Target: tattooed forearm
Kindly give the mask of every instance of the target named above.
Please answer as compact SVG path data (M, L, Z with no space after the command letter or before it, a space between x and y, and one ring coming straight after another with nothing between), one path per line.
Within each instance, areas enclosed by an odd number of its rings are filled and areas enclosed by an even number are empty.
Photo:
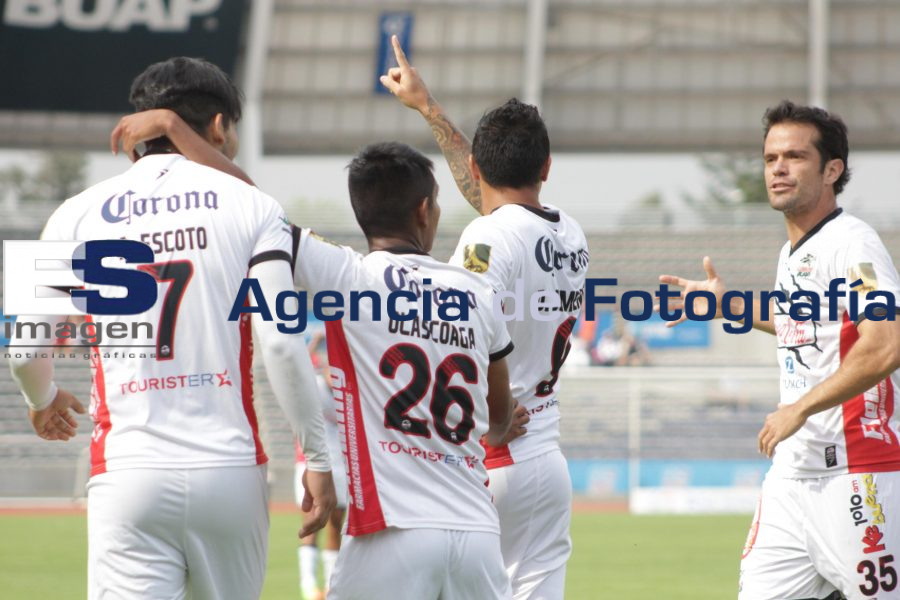
M448 119L434 99L429 96L427 110L423 113L442 152L449 165L454 178L460 191L472 207L481 214L482 202L480 189L469 167L468 158L471 153L471 144L467 137Z

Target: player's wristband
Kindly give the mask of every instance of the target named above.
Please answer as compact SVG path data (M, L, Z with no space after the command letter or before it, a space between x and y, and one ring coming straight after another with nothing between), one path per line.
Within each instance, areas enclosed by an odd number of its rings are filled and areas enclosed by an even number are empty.
M42 410L48 407L56 397L59 387L51 380L49 387L43 395L43 397L30 397L29 394L23 391L23 396L27 405L31 410L38 411Z

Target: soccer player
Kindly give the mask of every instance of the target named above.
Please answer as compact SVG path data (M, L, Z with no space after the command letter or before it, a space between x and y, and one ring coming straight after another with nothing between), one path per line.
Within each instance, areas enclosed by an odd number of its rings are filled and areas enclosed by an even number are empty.
M266 456L259 437L253 403L251 322L248 315L228 321L244 277L255 278L266 297L274 299L280 292L293 289L291 270L292 235L283 211L273 199L241 181L186 159L166 138L149 141L146 153L126 172L94 186L63 203L49 219L42 240L138 240L150 245L155 262L136 266L160 282L157 303L140 315L102 316L105 321L127 325L142 321L153 323L156 347L141 356L138 350L107 352L92 350L93 383L90 410L95 427L91 439L91 477L88 487L88 598L159 598L246 599L259 597L264 580L269 522ZM277 322L254 315L252 321L275 395L299 438L307 458L305 507L315 513L301 534L322 528L336 502L313 369L301 337L279 333ZM200 59L175 58L150 66L133 81L130 99L137 110L166 107L180 115L203 139L229 157L237 148L235 125L241 114L240 92L220 69ZM45 439L70 439L77 424L69 411L84 412L77 398L54 384L52 358L11 360L12 375L23 390L35 431ZM66 317L22 317L52 323Z
M351 301L348 318L326 322L330 375L346 452L350 495L347 532L330 585L330 599L394 599L509 598L509 584L501 558L497 515L487 488L482 435L495 443L507 435L513 409L505 357L513 348L504 324L493 315L491 289L466 270L436 261L427 254L432 246L440 214L431 161L411 148L400 143L381 143L364 148L349 166L349 193L354 212L368 242L370 253L366 256L332 244L303 229L299 242L296 282L313 291L333 290ZM392 309L392 296L405 295L409 310ZM466 307L467 320L449 320L454 315L461 316ZM353 297L359 306L354 318Z
M767 416L759 437L759 451L774 459L762 485L761 498L741 557L740 600L818 599L845 596L849 599L877 598L881 600L900 599L895 557L900 548L900 528L896 499L900 489L900 425L894 412L896 390L900 381L900 324L894 318L900 285L894 263L873 228L839 208L836 199L849 179L847 129L841 118L822 109L783 102L765 112L764 170L770 205L784 215L788 238L778 260L775 292L783 293L769 304L756 299L751 307L740 297L730 303L731 316L753 317L753 327L777 336L782 389L778 409ZM700 289L714 293L720 318L726 287L707 256L704 261L707 280L695 281L661 275L660 282L682 286L682 297L669 301L668 310L683 309L683 295ZM808 293L821 303L819 316L810 318Z
M569 533L572 488L566 461L559 448L559 410L556 388L559 372L570 348L569 338L581 308L589 255L585 236L579 224L559 209L540 203L541 184L547 179L551 163L548 132L536 108L513 99L482 116L471 145L431 95L418 73L409 64L395 35L392 40L398 65L380 80L404 105L417 110L427 120L465 199L483 215L465 228L451 262L482 276L496 292L514 292L518 300L504 302L505 312L521 314L507 326L517 350L510 358L510 376L513 397L526 412L517 424L520 429L530 416L527 434L487 450L490 485L500 517L502 550L516 599L560 599L564 597L565 567L572 548Z

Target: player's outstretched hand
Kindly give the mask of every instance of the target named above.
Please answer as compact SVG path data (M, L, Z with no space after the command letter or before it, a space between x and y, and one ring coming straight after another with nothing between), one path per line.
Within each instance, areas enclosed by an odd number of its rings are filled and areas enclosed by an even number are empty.
M135 149L138 144L164 136L171 126L175 113L167 109L152 109L122 117L112 132L110 138L110 147L113 154L117 156L120 144L125 153L133 162L140 158Z
M393 35L391 40L398 66L388 70L388 73L380 77L381 83L406 106L414 109L424 114L428 110L429 92L424 82L415 68L410 65L396 35Z
M513 412L512 422L508 431L501 441L500 447L508 444L513 440L524 435L527 431L525 425L530 422L530 415L525 406L516 403Z
M85 414L86 410L76 397L63 389L59 389L56 396L49 406L41 410L29 409L29 416L32 426L39 437L48 440L54 440L67 441L75 436L78 425L70 410L80 414Z
M767 415L764 425L758 436L758 444L759 452L771 458L777 445L797 432L807 420L797 403L787 405L780 405L776 411Z
M712 292L716 299L716 311L715 318L722 318L722 299L727 290L726 286L713 267L712 261L708 256L703 258L703 266L707 276L706 281L690 280L670 275L659 275L660 283L677 286L682 288L679 295L668 300L667 305L669 314L677 309L682 311L680 318L666 323L666 327L673 327L687 320L684 310L684 299L689 292L702 291ZM694 298L694 311L698 314L706 314L708 309L708 301L702 298ZM653 308L659 312L661 306L657 305Z
M306 469L301 480L305 491L301 507L303 512L309 513L309 517L305 521L298 537L303 538L316 532L324 527L336 505L336 494L331 471L318 472Z

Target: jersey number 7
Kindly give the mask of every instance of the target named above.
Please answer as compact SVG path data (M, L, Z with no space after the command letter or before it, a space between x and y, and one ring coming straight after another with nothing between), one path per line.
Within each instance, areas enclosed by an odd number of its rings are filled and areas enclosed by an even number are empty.
M179 260L169 262L138 265L138 269L149 273L159 282L169 282L170 284L164 296L157 329L156 356L158 361L174 360L174 336L178 313L184 294L193 274L193 266L190 260Z

